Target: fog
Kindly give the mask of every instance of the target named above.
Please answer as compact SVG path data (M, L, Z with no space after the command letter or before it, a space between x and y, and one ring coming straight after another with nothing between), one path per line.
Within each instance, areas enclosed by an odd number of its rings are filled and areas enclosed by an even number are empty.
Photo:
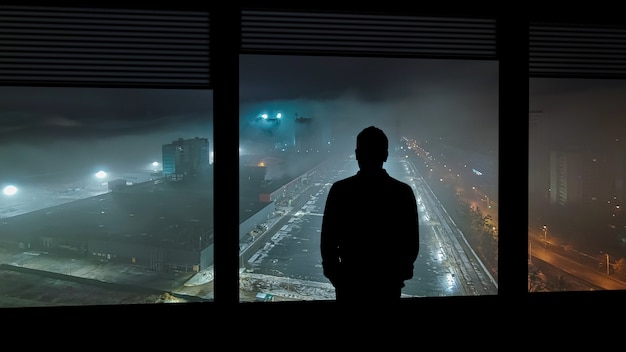
M626 101L624 97L626 90L626 84L623 80L607 79L576 79L532 78L529 85L530 109L541 114L541 129L550 136L548 143L561 146L574 144L591 146L605 145L612 142L616 139L626 139L626 125L624 115L626 108Z
M240 60L240 145L244 154L265 154L277 140L288 139L293 132L293 121L299 117L311 118L316 124L315 133L327 134L322 144L330 143L333 153L350 153L354 148L356 134L369 125L376 125L387 133L392 143L403 137L426 139L436 139L457 147L498 155L498 63L493 61L395 59L385 58L298 57L262 55L241 55ZM280 124L268 125L258 117L265 112L272 114L280 111L284 117Z
M556 264L553 260L542 258L565 272L576 272L588 282L606 289L616 289L623 286L626 274L622 264L626 255L626 218L621 209L625 198L624 186L626 127L624 116L626 108L626 83L619 79L531 78L529 84L530 129L529 158L529 240L548 248L556 253L578 253L569 264ZM548 285L537 285L535 280L532 291L577 290L576 286L565 286L562 276L559 272L551 277ZM621 281L617 287L608 286L597 279L598 273ZM529 279L540 269L529 265ZM581 269L571 270L576 264L582 264ZM533 257L541 257L534 250ZM590 258L587 262L578 258Z
M359 128L374 123L390 128L397 126L427 133L441 134L450 139L468 139L467 127L479 138L497 132L498 128L498 63L493 61L392 59L388 58L361 58L291 57L260 55L243 55L240 59L240 87L242 127L242 136L246 136L253 126L250 122L261 111L267 109L283 109L288 117L296 114Z
M414 138L438 138L450 144L480 150L497 151L498 115L498 64L494 61L417 60L411 59L306 57L257 55L243 55L240 59L240 143L243 151L254 154L266 154L278 140L293 133L295 118L310 119L313 133L320 133L326 145L330 144L334 152L350 152L354 147L354 138L361 129L369 125L376 125L384 129L392 141L408 133ZM91 173L101 169L139 170L153 161L161 161L161 146L179 138L209 138L209 149L213 149L213 104L211 91L192 90L38 87L0 87L0 181L60 173ZM284 120L281 126L269 129L259 126L258 119L260 112L283 112ZM291 172L288 168L299 169L294 163L304 160L301 156L272 171L277 175Z
M24 181L30 177L45 178L59 174L81 174L90 175L100 169L124 171L134 171L148 168L153 161L161 162L161 146L179 138L202 137L212 139L212 93L205 91L150 90L97 88L13 87L1 87L0 93L0 181Z

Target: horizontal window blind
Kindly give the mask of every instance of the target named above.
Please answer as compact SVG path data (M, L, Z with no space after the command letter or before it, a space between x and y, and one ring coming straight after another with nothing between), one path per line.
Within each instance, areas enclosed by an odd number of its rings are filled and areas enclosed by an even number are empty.
M584 25L545 23L531 23L529 35L529 72L531 77L580 78L626 78L626 28L604 25Z
M329 12L298 12L270 10L243 9L242 14L241 53L270 53L293 54L396 56L445 58L476 58L491 59L496 57L496 24L494 19L474 18L423 17L413 16Z
M210 88L209 51L209 13L201 11L141 10L129 9L10 6L0 6L0 84L7 85L41 84L48 85L162 87L177 88Z

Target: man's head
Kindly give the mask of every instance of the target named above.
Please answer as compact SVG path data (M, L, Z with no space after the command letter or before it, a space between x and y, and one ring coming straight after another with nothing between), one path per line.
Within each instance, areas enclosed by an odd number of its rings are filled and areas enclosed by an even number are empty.
M374 126L370 126L362 130L357 136L355 154L360 168L382 167L382 164L387 161L388 153L388 138L382 130Z

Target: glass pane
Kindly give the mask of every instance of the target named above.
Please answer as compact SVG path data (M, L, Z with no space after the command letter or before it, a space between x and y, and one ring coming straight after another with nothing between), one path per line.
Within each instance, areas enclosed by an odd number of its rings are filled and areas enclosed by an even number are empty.
M529 195L528 274L529 292L560 291L626 290L626 217L623 209L625 196L626 136L622 115L626 108L626 81L614 79L584 79L532 78L529 82L530 91L529 132Z
M418 200L420 219L420 250L412 279L405 282L403 297L496 295L498 290L498 63L494 61L276 56L264 55L240 55L240 301L335 300L334 288L323 274L320 253L320 231L327 194L333 182L354 174L359 170L354 154L356 134L372 124L384 130L390 140L389 159L384 165L389 174L411 185ZM376 277L363 284L363 294L376 296ZM376 264L376 241L371 242L371 261L363 263L363 271Z
M213 301L212 275L213 247L212 92L197 90L173 90L19 87L1 87L0 96L0 222L0 307L109 305L201 301Z

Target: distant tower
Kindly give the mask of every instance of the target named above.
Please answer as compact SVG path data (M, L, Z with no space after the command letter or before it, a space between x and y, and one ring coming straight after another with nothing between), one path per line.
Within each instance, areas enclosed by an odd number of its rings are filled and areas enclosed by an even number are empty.
M552 191L550 195L550 203L563 206L577 204L581 204L583 197L583 154L579 151L567 150L569 151L552 151L550 154L550 188Z
M163 175L169 179L179 180L185 177L198 176L207 174L209 169L209 143L207 138L202 138L196 137L192 139L186 139L181 138L168 144L162 146L162 153Z
M323 137L322 131L316 120L309 117L297 116L295 122L295 139L296 149L302 152L318 152L322 147L322 141Z
M299 116L297 116L295 120L295 145L297 150L302 151L308 150L310 145L311 139L311 134L310 132L312 121L310 118Z

